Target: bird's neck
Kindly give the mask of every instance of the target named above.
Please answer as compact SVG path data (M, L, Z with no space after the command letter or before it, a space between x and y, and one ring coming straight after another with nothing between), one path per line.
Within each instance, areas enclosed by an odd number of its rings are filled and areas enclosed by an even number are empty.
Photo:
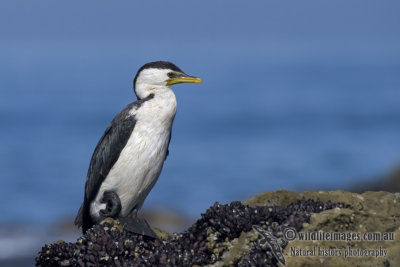
M138 95L139 99L143 99L147 97L151 94L154 96L148 101L146 101L145 109L148 109L148 114L154 116L158 117L158 119L165 120L173 119L176 113L177 103L175 95L169 87L165 86L160 86L149 85L143 90L145 88L140 88L143 93L142 95Z
M143 83L136 83L135 89L135 93L138 99L144 99L150 95L151 94L155 95L156 94L162 94L166 92L171 91L171 89L166 86L156 85L149 84Z

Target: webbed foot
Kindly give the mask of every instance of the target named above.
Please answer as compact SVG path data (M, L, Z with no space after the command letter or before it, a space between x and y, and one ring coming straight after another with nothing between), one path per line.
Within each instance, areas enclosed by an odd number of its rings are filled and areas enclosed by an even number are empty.
M153 238L158 239L158 237L151 228L145 219L139 218L136 216L129 216L127 217L119 218L119 220L121 224L127 231L134 233L139 234Z

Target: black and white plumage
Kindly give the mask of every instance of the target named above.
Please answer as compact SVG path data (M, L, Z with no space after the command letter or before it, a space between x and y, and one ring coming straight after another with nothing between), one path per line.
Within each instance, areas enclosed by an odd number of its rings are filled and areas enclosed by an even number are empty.
M115 117L105 131L98 143L91 158L86 181L84 199L74 223L83 229L84 233L95 224L107 217L122 218L135 217L146 197L158 179L168 152L168 148L171 137L171 131L177 105L174 92L167 86L178 83L200 83L201 79L187 75L175 65L169 62L159 61L146 64L139 69L133 83L135 93L138 100L130 104Z

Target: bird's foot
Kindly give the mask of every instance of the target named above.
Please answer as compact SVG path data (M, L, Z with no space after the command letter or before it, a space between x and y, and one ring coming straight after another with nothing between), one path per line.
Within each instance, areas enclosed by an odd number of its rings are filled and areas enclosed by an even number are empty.
M109 217L115 218L118 217L119 214L121 210L121 202L119 197L116 192L112 191L105 191L102 198L101 202L106 204L106 208L99 211L100 215L104 218Z
M135 216L133 217L127 217L119 218L119 220L121 224L127 231L134 233L139 234L153 238L158 239L158 237L151 228L145 219L143 219L139 218Z

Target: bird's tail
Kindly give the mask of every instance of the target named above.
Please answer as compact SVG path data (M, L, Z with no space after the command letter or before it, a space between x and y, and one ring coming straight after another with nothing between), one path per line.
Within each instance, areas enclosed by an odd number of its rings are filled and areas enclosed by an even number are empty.
M83 221L83 217L84 203L82 203L82 204L75 219L74 224L80 228L81 226L82 228Z
M82 233L85 234L87 230L91 228L95 223L91 217L90 215L89 206L86 202L85 200L84 202L81 206L75 219L74 224L79 227L77 228L82 228Z

